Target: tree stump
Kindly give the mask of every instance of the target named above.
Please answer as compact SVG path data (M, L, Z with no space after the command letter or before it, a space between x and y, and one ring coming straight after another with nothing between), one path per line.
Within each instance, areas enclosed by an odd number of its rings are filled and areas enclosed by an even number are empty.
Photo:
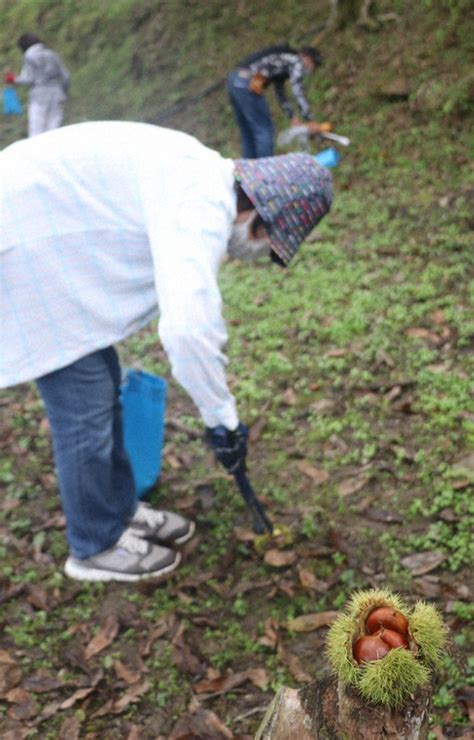
M380 738L396 740L426 740L428 733L429 712L432 692L431 687L421 690L403 707L397 711L381 706L372 706L363 701L355 690L334 679L327 679L320 681L315 681L300 690L283 687L276 695L269 707L254 740L358 740L376 740Z

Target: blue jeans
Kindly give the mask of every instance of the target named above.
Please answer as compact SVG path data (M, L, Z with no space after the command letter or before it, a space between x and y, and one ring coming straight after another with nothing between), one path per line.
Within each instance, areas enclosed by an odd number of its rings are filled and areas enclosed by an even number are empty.
M121 373L117 355L113 347L94 352L66 367L39 378L36 383L45 405L52 433L54 455L63 507L67 524L67 536L72 556L84 559L113 546L126 527L137 506L137 500L131 468L123 444L122 414L119 399Z
M273 156L274 150L274 130L270 110L264 95L256 94L249 90L250 75L244 70L234 70L228 77L227 87L229 96L241 134L241 149L243 158L256 158Z

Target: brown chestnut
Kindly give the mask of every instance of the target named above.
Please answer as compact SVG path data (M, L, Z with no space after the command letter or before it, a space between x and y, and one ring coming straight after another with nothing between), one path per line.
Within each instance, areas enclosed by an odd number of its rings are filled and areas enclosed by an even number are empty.
M353 645L353 656L357 663L382 659L391 649L389 645L381 639L380 635L368 635L359 638Z
M408 636L408 621L404 615L399 611L390 607L379 607L372 611L367 618L366 623L367 630L371 635L383 628L394 631L406 637Z
M409 649L408 641L405 636L396 631L382 628L380 632L376 633L391 649L402 647Z

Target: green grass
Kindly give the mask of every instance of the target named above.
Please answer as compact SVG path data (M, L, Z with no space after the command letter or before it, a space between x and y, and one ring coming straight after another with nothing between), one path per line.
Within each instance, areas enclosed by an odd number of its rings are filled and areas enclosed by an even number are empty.
M243 420L251 424L266 420L248 458L251 478L275 519L291 527L300 564L330 586L323 594L302 589L296 568L278 572L266 566L250 545L233 540L234 524L249 526L247 514L231 480L219 477L199 439L168 429L167 451L187 457L177 471L165 456L161 484L151 500L170 509L190 501L200 530L200 544L171 581L158 589L86 586L77 593L60 571L67 551L63 530L54 524L42 526L59 511L49 439L40 403L31 385L2 392L1 441L0 588L19 587L19 595L1 606L5 627L1 647L16 656L26 676L43 667L78 681L84 673L67 659L69 648L86 645L112 601L123 617L119 637L90 664L104 671L104 679L88 703L57 714L30 731L30 737L56 737L65 716L78 715L83 731L120 738L126 720L144 727L145 738L168 733L193 696L193 678L175 667L169 634L157 640L144 660L153 689L118 717L89 718L117 690L113 661L127 661L159 620L174 613L204 663L219 672L265 666L271 681L266 692L246 686L206 704L236 732L255 733L259 715L251 715L234 728L233 720L254 705L267 703L280 684L299 685L272 649L259 643L269 616L281 622L302 614L342 607L352 590L378 583L400 590L410 602L419 596L420 581L399 563L405 555L435 549L447 558L434 573L439 590L436 603L453 625L454 658L446 655L435 691L432 720L455 734L467 721L457 695L467 681L455 651L467 652L473 638L467 628L471 614L463 592L473 560L469 526L472 516L472 495L455 465L472 448L474 412L472 401L473 293L471 138L466 110L425 112L410 102L389 103L374 97L375 88L400 73L400 54L414 90L425 80L454 72L464 80L472 51L472 19L467 14L456 27L456 7L380 2L378 6L400 14L399 26L387 24L375 35L347 29L324 48L327 64L308 86L314 109L354 141L334 173L335 197L332 213L320 224L318 241L304 245L288 272L268 265L225 264L220 279L229 331L229 380ZM21 61L13 40L27 28L35 29L63 53L74 74L68 121L92 118L152 118L181 98L221 78L238 58L261 43L299 36L325 16L327 4L273 2L271 24L267 7L188 2L183 23L183 2L114 1L110 3L68 2L18 0L0 7L0 48L15 70ZM169 120L230 156L237 154L237 135L223 89ZM169 377L169 366L152 325L121 347L123 361ZM284 645L313 676L326 673L321 634L283 634ZM203 428L189 399L171 383L168 414L194 431ZM339 483L362 472L370 478L359 492L342 498ZM316 487L297 465L302 460L329 473L328 482ZM5 122L0 132L2 146L21 136L25 119ZM26 596L35 584L48 595L49 612L31 605ZM212 509L202 509L195 481L207 481L213 492ZM372 509L402 517L395 523L369 519ZM204 571L210 577L196 588L181 585ZM334 402L323 413L314 406L324 398ZM38 694L37 703L45 706L52 697ZM7 710L1 705L0 730ZM75 689L59 692L61 701Z

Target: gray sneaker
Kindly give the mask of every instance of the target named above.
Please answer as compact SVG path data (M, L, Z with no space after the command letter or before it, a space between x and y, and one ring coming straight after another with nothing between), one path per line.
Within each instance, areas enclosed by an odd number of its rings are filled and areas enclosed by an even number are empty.
M113 547L86 559L78 559L71 556L67 559L65 566L65 573L72 578L83 581L116 581L131 582L151 578L155 578L171 572L178 566L181 556L168 548L157 546L140 537L132 529L127 528Z
M129 524L129 528L135 532L140 537L159 543L171 543L180 545L192 538L195 532L195 523L175 513L167 511L159 511L152 508L144 502L140 502L134 516Z

